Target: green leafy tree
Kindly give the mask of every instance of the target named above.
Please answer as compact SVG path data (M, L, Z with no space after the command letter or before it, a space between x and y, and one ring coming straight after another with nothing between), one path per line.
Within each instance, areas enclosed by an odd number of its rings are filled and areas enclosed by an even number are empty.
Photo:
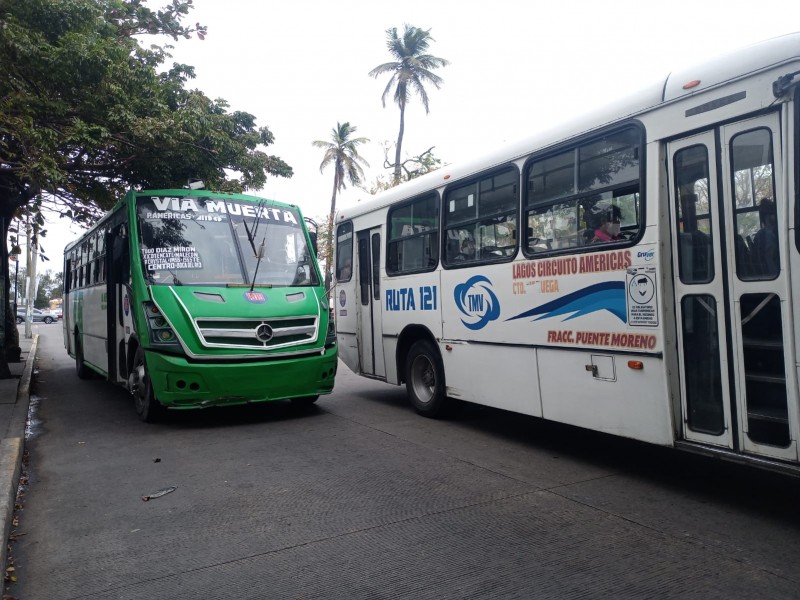
M13 218L28 213L29 221L37 224L37 236L44 221L39 214L45 204L75 222L89 223L118 200L127 189L182 187L192 178L204 179L208 188L229 192L262 187L268 175L291 177L293 171L284 161L263 151L275 140L267 127L257 127L253 114L231 110L224 99L211 100L199 90L185 88L194 75L192 66L177 64L164 68L172 45L143 45L146 35L162 35L174 39L206 36L206 28L198 24L187 26L182 23L191 8L191 0L170 0L165 8L151 11L142 0L0 0L0 232L2 236L0 263L0 350L0 378L10 376L6 360L18 345L8 305L8 229Z
M325 261L325 254L329 246L332 242L330 237L332 230L330 215L323 216L319 216L315 219L318 224L317 237L317 243L318 249L321 249L321 260ZM327 263L326 265L326 274L327 272Z
M55 274L52 278L52 287L50 288L48 300L51 301L58 299L63 299L63 271Z
M43 273L39 279L36 297L34 303L34 307L42 309L48 309L50 305L50 301L56 298L61 298L62 284L62 273L54 273L48 269Z
M358 146L368 142L368 138L360 137L352 137L358 128L348 122L342 123L337 123L336 127L332 128L330 141L313 141L312 146L326 150L319 168L322 173L328 165L334 165L334 181L331 201L331 205L326 228L327 233L324 254L326 269L325 285L327 289L330 285L332 275L333 243L333 224L335 215L337 194L346 188L346 181L355 186L361 186L364 176L362 165L369 166L366 160L358 154Z
M394 61L379 65L369 72L370 77L376 78L387 73L390 77L382 96L382 105L386 107L386 97L394 90L393 98L400 110L400 125L395 151L395 160L393 164L395 185L401 181L401 152L405 126L405 110L413 92L419 96L427 115L429 111L429 101L425 84L433 84L438 90L444 80L433 72L432 70L449 65L449 61L427 53L431 42L435 41L430 34L430 29L424 30L405 23L402 38L398 36L397 28L386 29L387 47Z

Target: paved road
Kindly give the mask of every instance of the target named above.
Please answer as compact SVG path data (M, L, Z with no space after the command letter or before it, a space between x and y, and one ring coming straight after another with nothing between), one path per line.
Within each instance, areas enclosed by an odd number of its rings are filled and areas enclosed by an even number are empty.
M711 598L797 598L800 594L800 481L479 407L466 407L454 421L433 421L416 416L406 404L402 389L355 377L341 366L335 393L304 412L283 404L254 408L183 413L155 426L138 422L127 393L104 382L77 380L57 329L41 329L34 419L29 440L28 487L13 550L19 581L6 591L21 600L94 599L278 599ZM177 490L144 503L141 497L172 486Z

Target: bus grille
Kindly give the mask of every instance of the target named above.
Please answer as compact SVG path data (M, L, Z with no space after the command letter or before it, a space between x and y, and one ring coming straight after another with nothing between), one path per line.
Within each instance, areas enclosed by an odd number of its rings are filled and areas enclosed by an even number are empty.
M316 316L267 319L244 319L202 318L196 319L197 329L205 346L210 347L273 349L295 346L317 341L318 321Z

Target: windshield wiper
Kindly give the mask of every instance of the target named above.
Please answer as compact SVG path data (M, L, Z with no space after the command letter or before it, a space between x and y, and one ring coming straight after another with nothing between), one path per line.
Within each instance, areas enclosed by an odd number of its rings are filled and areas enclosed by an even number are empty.
M256 236L265 210L266 201L262 199L258 203L256 207L256 219L254 224L252 230L248 227L246 218L242 219L249 242L257 260L254 272L250 286L251 293L254 288L260 263L264 255L264 249L266 238L266 232L258 248L256 246Z
M252 280L250 287L250 291L253 291L259 267L264 254L264 248L266 237L266 233L256 253L256 258L257 260Z
M173 285L178 286L182 286L183 284L178 278L176 274L170 269L167 269L172 276L173 281Z
M248 227L246 218L242 219L245 229L247 237L255 256L257 256L258 252L256 248L256 244L255 240L260 222L264 210L265 200L260 200L256 207L256 220L252 230Z

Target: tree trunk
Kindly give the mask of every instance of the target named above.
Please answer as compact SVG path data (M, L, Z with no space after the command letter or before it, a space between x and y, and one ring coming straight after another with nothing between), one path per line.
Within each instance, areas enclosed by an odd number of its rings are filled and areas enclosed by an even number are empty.
M401 175L401 150L404 133L404 118L405 104L404 102L400 104L400 124L398 137L396 147L394 170L394 185L398 185L400 183Z
M6 181L0 185L0 238L0 379L6 379L11 378L8 362L19 362L21 353L16 322L16 311L12 313L10 305L10 278L8 258L8 233L11 221L17 209L27 204L36 195L26 188L19 192L13 192L9 190L17 189L14 184Z
M10 320L10 285L7 240L10 217L0 214L0 232L2 239L0 246L0 260L2 280L0 287L0 379L8 379L12 376L8 363L13 357L10 351L12 338L12 326L16 335L15 321Z
M340 185L339 178L339 172L338 165L336 165L329 218L328 220L327 241L325 252L325 289L329 290L333 279L334 265L332 264L333 258L333 244L334 222L337 194Z

